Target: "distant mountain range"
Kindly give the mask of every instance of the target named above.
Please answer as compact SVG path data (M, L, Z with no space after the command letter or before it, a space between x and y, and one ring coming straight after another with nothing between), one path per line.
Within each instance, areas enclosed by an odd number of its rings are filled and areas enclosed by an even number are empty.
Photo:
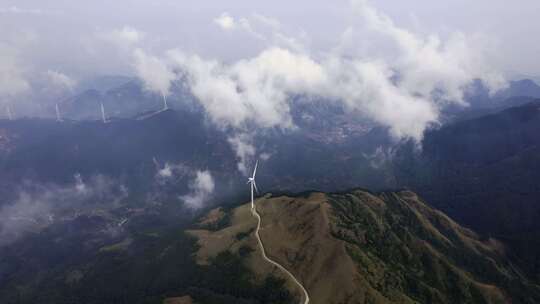
M495 93L490 93L487 87L480 81L475 81L468 91L465 97L466 101L474 108L484 108L510 106L517 106L521 104L511 103L512 98L521 97L540 98L540 86L532 80L528 79L518 80L510 81L507 87Z
M96 80L96 84L89 84L90 89L84 90L74 96L67 99L59 103L63 117L67 119L82 120L92 120L101 119L101 110L100 105L103 104L105 108L107 116L119 118L131 118L142 113L150 111L155 111L163 109L163 97L159 94L154 92L146 91L142 83L138 79L122 78L109 80ZM177 84L173 89L173 94L168 97L168 104L172 107L180 109L195 106L193 98L187 91Z
M522 106L508 109L497 113L468 120L464 120L427 133L423 142L421 154L415 153L413 147L401 150L394 161L396 175L401 185L410 187L420 193L435 206L443 210L460 222L479 231L511 241L521 261L531 273L540 274L539 244L540 226L537 219L540 214L538 199L540 192L540 142L538 134L540 127L540 100Z
M91 77L82 81L78 83L74 91L77 95L86 91L93 90L104 93L110 90L118 88L128 83L137 80L133 77L118 75L102 75L104 76Z
M162 108L163 103L161 95L154 92L146 91L142 82L133 78L122 76L104 76L90 79L82 82L75 91L75 95L59 103L65 117L71 119L101 119L100 106L102 102L105 106L110 117L129 118L144 112L158 110ZM508 87L491 95L481 81L475 82L467 91L465 101L471 105L469 109L484 109L517 106L527 102L524 98L540 98L540 86L532 80L528 79L509 82ZM174 82L168 99L172 108L179 109L186 107L197 108L197 103L187 88L183 86L181 82ZM464 109L454 109L460 111Z

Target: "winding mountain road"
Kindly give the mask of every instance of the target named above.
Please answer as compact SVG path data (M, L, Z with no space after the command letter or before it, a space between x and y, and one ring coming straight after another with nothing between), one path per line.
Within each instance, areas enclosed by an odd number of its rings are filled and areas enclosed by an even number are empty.
M260 228L261 224L261 217L257 211L254 203L252 199L252 206L251 210L253 215L258 219L257 227L255 233L257 239L262 252L262 257L268 262L272 264L278 268L290 277L294 282L302 291L304 295L304 299L303 304L309 304L310 300L309 295L307 291L303 285L297 280L295 276L284 267L278 263L269 258L268 257L259 233Z

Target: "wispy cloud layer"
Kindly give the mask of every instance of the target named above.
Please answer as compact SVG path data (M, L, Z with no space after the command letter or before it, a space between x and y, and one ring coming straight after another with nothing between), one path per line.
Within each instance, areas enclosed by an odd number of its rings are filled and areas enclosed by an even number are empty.
M17 51L10 47L4 46L0 43L0 98L4 99L15 96L30 89L30 85L28 81L23 67L18 56Z
M135 70L149 90L168 95L172 81L183 81L204 108L214 123L235 133L229 140L239 159L239 170L245 173L248 161L257 152L250 142L256 128L295 129L290 110L292 96L311 96L330 102L340 102L350 111L388 128L391 135L396 139L411 138L420 142L427 127L438 123L441 110L449 104L465 105L464 93L473 81L480 78L492 91L501 88L505 83L501 75L490 67L485 54L488 47L475 39L457 31L443 38L435 34L420 34L398 26L392 19L377 10L366 1L356 0L351 2L357 20L346 28L337 44L324 51L310 50L306 33L288 34L279 21L260 14L237 18L225 12L212 21L225 31L241 31L266 44L264 49L256 55L235 61L225 62L178 48L168 50L162 58L150 55L140 47L132 47ZM132 38L139 37L124 29L116 31Z
M187 207L194 209L198 209L204 206L206 202L210 197L214 191L215 185L213 177L209 171L196 171L194 179L190 185L191 193L180 197L185 203Z
M253 157L255 156L256 150L255 146L253 144L253 140L252 136L247 133L240 133L228 139L229 143L235 152L237 157L239 161L237 165L238 165L238 170L247 177L251 173L250 170L251 170L250 166L253 162Z
M39 231L59 220L63 221L76 218L78 214L83 214L87 212L93 212L97 209L109 209L118 207L118 205L128 194L127 188L116 181L101 175L93 176L86 180L77 173L72 184L64 186L26 182L19 190L17 200L4 204L0 209L0 246L7 244L16 240L27 233Z
M71 90L76 86L77 82L65 74L62 73L54 70L48 70L47 73L46 73L52 84L64 89Z
M129 26L125 26L118 29L114 29L110 31L103 32L97 33L97 36L102 39L112 43L120 47L127 47L135 45L143 41L146 35L142 32L141 32L134 28Z
M242 60L230 65L223 64L217 61L206 60L197 55L187 55L177 50L169 52L170 58L185 74L192 93L196 96L215 122L222 125L241 128L248 122L253 122L262 127L292 127L292 122L289 114L288 93L298 92L309 89L322 82L323 72L317 64L306 56L294 54L287 50L278 48L272 48L251 59Z
M172 81L177 77L162 60L147 53L141 49L136 49L134 52L135 63L134 64L135 69L138 76L144 83L146 89L150 91L158 93L165 97L169 95Z
M16 6L11 6L7 7L0 7L0 14L5 14L26 15L51 15L60 14L63 12L59 11L51 10L37 9L33 8L31 9L27 8L23 8Z
M464 34L456 33L444 41L436 35L424 36L399 27L387 16L379 12L364 1L354 1L352 5L361 21L359 32L370 35L367 43L382 44L387 51L380 54L362 53L362 45L351 44L357 29L351 26L344 34L342 41L328 53L314 55L310 52L302 51L306 47L270 47L254 57L227 64L214 60L207 60L196 54L188 55L178 50L169 52L169 57L185 73L191 91L199 100L216 123L241 129L250 123L265 128L277 127L284 128L293 127L289 111L290 97L296 95L310 95L343 102L349 109L365 115L380 124L388 127L395 138L413 138L420 141L424 131L429 125L438 123L440 109L449 103L464 104L463 93L475 79L481 79L491 88L495 90L505 84L503 78L483 61L483 49L478 45L472 45ZM281 27L277 21L261 16L257 17L276 31ZM235 28L241 23L224 13L232 25L228 29ZM240 28L252 30L249 21L245 20Z
M226 12L225 12L220 15L220 16L215 18L214 21L218 26L225 30L230 30L235 29L237 25L235 19L232 17Z

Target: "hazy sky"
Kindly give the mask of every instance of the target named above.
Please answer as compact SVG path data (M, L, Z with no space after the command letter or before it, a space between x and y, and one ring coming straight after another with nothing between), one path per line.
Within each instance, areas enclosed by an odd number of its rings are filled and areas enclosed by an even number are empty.
M212 0L152 0L79 1L63 0L0 0L0 44L14 49L27 68L60 70L68 74L130 72L129 66L117 57L122 55L98 39L99 35L118 28L129 26L146 34L146 48L156 53L171 48L180 48L225 60L231 60L256 53L262 48L261 43L242 34L224 33L211 20L225 12L236 18L247 17L258 14L279 20L287 34L305 37L311 49L322 49L333 46L341 34L356 17L352 15L349 1L343 0L323 1L319 0L273 1L235 0L220 1ZM397 1L379 0L371 1L372 5L392 18L399 26L420 32L444 35L450 32L459 31L472 35L483 35L494 43L498 56L492 62L506 72L540 75L540 61L536 58L540 52L540 20L536 17L540 9L540 0L524 0L511 3L506 0L478 0L474 1L456 0L440 1L406 0Z

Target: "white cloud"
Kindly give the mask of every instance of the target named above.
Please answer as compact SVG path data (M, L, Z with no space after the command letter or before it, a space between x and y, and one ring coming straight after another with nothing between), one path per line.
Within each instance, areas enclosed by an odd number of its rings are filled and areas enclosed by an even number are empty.
M296 40L282 33L282 27L279 22L257 14L250 20L243 18L240 27L234 22L235 28L242 28L275 45L285 45L281 47L270 47L254 57L226 64L213 60L206 60L197 55L187 55L179 50L168 52L173 62L185 73L188 84L194 96L198 98L214 122L222 126L242 130L252 125L264 128L294 128L289 109L290 95L310 95L343 102L349 109L357 112L388 128L395 138L413 138L420 141L426 128L438 123L440 110L448 103L464 104L463 93L475 79L481 79L495 90L505 83L499 73L494 72L484 60L484 47L475 40L458 33L452 34L446 41L435 35L421 35L397 26L389 17L379 12L364 1L353 1L353 5L362 21L361 31L352 26L346 30L339 45L329 53L315 56L305 50L302 44L296 46ZM254 20L273 30L272 39L268 38L252 28ZM360 33L370 38L358 44L356 33ZM232 145L240 146L233 140Z
M289 128L293 126L289 111L288 93L300 92L305 91L323 81L324 73L320 66L307 56L294 54L284 49L272 48L251 59L242 60L230 65L225 65L215 61L203 59L195 54L190 56L178 51L169 52L170 57L186 74L188 83L192 92L199 100L214 121L220 125L241 128L245 127L248 122L264 128L277 127Z
M329 81L323 88L320 94L339 99L350 109L360 112L380 124L389 127L391 134L396 138L404 138L409 137L420 141L424 131L429 124L436 123L438 118L438 109L432 101L411 94L405 89L395 85L392 81L394 74L390 68L382 61L362 61L337 58L330 58L324 65L327 72Z
M120 29L115 29L111 31L98 33L97 37L116 46L119 56L123 59L128 59L136 75L143 83L146 90L162 95L164 102L170 93L171 82L176 78L175 73L169 68L168 64L161 59L146 52L146 51L138 45L144 40L146 35L142 32L130 26L125 26ZM89 50L92 51L92 43L89 43Z
M257 39L261 41L268 42L268 38L266 37L262 34L256 31L251 24L251 22L246 18L241 18L239 21L239 28L243 30L247 33L252 37Z
M218 25L220 27L225 30L231 30L235 28L236 26L236 22L234 18L230 16L227 12L224 12L218 17L214 19L214 23Z
M268 161L272 156L272 154L270 153L261 153L263 154L259 154L261 155L259 156L261 160L266 161Z
M128 26L124 26L123 28L118 29L114 29L110 31L98 34L98 36L105 40L110 42L120 47L127 47L132 46L143 41L145 37L144 33L132 27Z
M72 79L68 76L60 72L52 70L48 70L46 74L52 83L56 86L64 89L71 90L75 87L76 83L76 81Z
M166 180L178 177L182 177L189 173L189 170L185 165L181 164L172 164L168 162L167 161L163 167L161 167L158 163L157 166L157 173L156 177L159 179Z
M139 55L139 48L142 43L147 41L145 40L146 34L131 26L123 26L125 27L108 30L97 30L91 37L81 37L81 43L87 56L95 57L96 64L100 64L104 62L116 67L120 66L129 65L129 73L135 68L137 73L140 66L147 61L141 62L147 55L141 50ZM116 73L114 70L108 73ZM107 59L99 58L103 56Z
M17 55L16 51L11 48L0 45L0 98L12 97L16 95L24 92L30 89L30 85L26 77L24 69L21 64Z
M289 110L289 98L291 94L306 94L341 100L351 109L359 111L391 129L392 134L396 137L411 137L419 139L427 125L436 121L438 113L437 109L429 100L417 97L392 83L393 71L382 62L361 61L332 57L318 62L306 55L295 53L284 49L272 48L252 59L239 61L233 64L226 66L215 61L206 61L197 56L186 56L177 52L171 54L175 61L187 74L187 78L193 94L198 98L214 121L221 125L242 129L251 123L264 128L278 127L283 128L294 128Z
M135 29L128 26L124 26L121 30L117 30L113 32L113 35L115 35L120 39L122 39L130 43L136 43L141 42L144 38L145 34Z
M294 37L283 32L283 27L279 21L270 17L256 13L251 15L250 17L243 17L237 20L236 20L226 13L225 13L214 20L221 28L228 31L237 30L242 31L254 38L265 43L268 47L277 47L284 48L296 51L304 51L305 47L299 38Z
M87 193L88 190L85 183L83 181L82 176L78 173L77 172L74 176L75 182L75 188L76 192L80 194L84 194Z
M414 33L406 29L397 26L394 21L368 4L367 0L352 0L353 5L368 30L372 32L380 43L388 43L395 49L384 58L392 68L398 71L397 79L399 86L409 91L410 95L418 95L424 98L432 98L433 93L437 95L437 101L463 102L463 93L467 86L475 79L482 79L491 89L496 90L504 86L505 82L501 75L492 69L486 62L487 48L482 40L475 37L469 37L459 32L451 33L449 38L444 41L439 36L434 34L425 36Z
M177 77L169 68L166 63L161 60L160 58L149 55L141 49L136 49L134 52L135 61L134 65L137 75L144 83L146 89L160 94L164 97L168 96L170 92L171 82Z
M162 178L168 178L172 177L173 173L172 171L172 167L167 163L164 168L160 169L158 172L158 176Z
M203 207L204 204L209 198L214 191L215 185L212 175L209 171L197 171L194 179L190 186L191 193L180 197L185 203L189 208L196 209Z
M244 134L238 134L235 136L228 139L229 143L235 152L239 160L237 165L240 172L247 176L250 172L248 167L250 162L252 158L255 154L256 150L252 142L252 138L248 134L242 133Z
M11 7L6 7L0 8L0 14L7 14L28 15L48 15L59 14L62 12L58 11L49 10L37 9L33 9L21 8L17 6L9 6Z
M109 178L99 175L89 178L86 183L80 174L75 174L73 184L60 186L60 185L25 182L19 190L17 199L12 202L8 202L0 207L0 246L7 244L17 239L30 231L38 231L52 224L57 220L64 220L71 219L76 214L90 213L95 211L98 205L101 209L117 208L120 202L129 195L126 187Z
M254 15L253 13L253 19L271 28L276 31L280 30L282 27L282 25L280 21L278 20L265 15L263 15L259 13L255 13Z
M370 166L375 169L381 169L385 166L391 163L392 160L395 155L394 156L394 151L390 148L386 149L379 145L373 153L369 154L363 153L364 158L365 158L370 161Z

